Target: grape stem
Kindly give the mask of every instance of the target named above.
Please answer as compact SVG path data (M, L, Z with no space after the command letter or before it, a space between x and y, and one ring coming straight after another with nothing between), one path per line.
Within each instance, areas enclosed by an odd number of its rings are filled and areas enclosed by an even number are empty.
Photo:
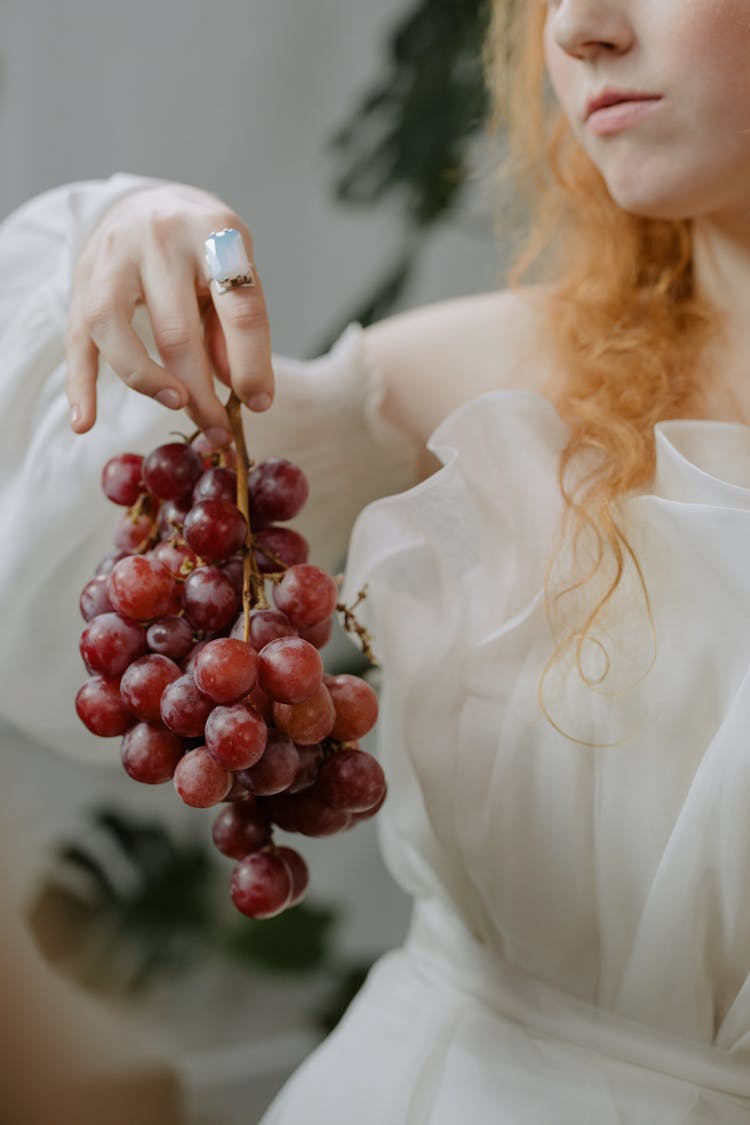
M343 617L343 627L346 631L356 634L359 639L363 653L374 667L379 665L372 648L373 637L365 627L356 619L355 610L367 595L367 584L358 593L356 600L351 606L347 606L342 602L337 603L336 609Z
M237 454L237 485L236 500L238 508L244 516L247 526L246 538L243 554L243 582L242 593L243 615L243 641L248 644L250 629L250 610L256 607L267 608L268 604L265 597L263 579L254 563L253 544L249 510L248 478L250 466L242 418L242 403L233 390L227 400L226 407Z

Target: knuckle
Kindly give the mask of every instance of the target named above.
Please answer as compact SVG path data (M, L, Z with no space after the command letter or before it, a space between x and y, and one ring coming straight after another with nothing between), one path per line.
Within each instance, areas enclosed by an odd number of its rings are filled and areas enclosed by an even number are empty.
M84 322L92 335L105 330L115 317L116 313L116 302L113 295L101 291L97 296L90 300L84 314Z
M266 313L264 307L256 301L237 300L231 302L225 313L226 319L232 328L242 331L252 331L266 328Z
M71 354L80 350L85 344L88 338L88 333L77 323L69 322L65 336L64 343L66 354Z
M147 385L148 381L146 373L142 367L138 367L121 372L120 376L125 385L134 390L144 393L147 391Z
M193 340L189 325L183 319L175 318L163 320L154 325L154 338L160 353L173 358L180 358L192 350Z
M212 213L211 218L213 225L212 230L218 230L232 228L239 230L247 244L248 249L252 252L253 241L251 232L246 224L237 213L229 208L219 208Z
M181 220L179 215L161 210L152 209L147 220L149 237L156 248L163 253L167 252L175 243L181 228Z

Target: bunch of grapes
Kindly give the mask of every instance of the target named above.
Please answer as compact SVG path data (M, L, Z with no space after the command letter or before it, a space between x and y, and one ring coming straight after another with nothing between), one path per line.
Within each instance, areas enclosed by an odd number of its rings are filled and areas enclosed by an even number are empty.
M300 901L309 882L306 862L296 850L273 842L273 826L312 837L334 834L376 814L386 797L386 781L378 761L358 742L375 724L378 706L374 690L357 675L326 675L320 653L330 636L337 609L369 650L368 637L348 608L339 604L335 578L309 562L305 537L282 524L297 515L308 497L308 483L300 467L283 457L249 465L241 438L218 454L207 451L200 436L194 441L177 441L159 446L145 458L131 452L114 456L104 467L101 484L108 499L126 508L115 532L115 550L103 559L81 593L80 608L86 623L79 646L89 676L76 696L77 714L90 731L102 737L122 736L121 759L128 776L147 785L172 781L182 801L199 809L224 804L213 825L212 838L219 852L237 861L231 879L231 900L244 915L267 919Z

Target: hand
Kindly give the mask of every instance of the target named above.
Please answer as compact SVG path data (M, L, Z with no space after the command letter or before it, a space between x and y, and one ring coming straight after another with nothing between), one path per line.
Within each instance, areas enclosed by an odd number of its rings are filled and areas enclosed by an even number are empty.
M127 385L173 409L183 408L216 446L227 441L229 425L225 408L214 391L213 372L253 410L267 409L273 397L270 334L262 287L240 287L215 295L204 278L204 240L214 231L233 226L241 231L252 261L252 237L247 227L231 209L215 197L198 189L175 184L140 190L115 205L93 231L77 264L73 284L66 344L68 396L71 408L71 426L76 433L88 432L96 420L96 384L100 356ZM151 359L131 323L137 305L146 304L162 366Z

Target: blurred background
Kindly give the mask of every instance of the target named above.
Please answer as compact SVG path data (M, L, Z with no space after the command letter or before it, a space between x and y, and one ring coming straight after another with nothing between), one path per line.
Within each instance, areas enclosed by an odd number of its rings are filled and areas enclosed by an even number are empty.
M396 310L494 287L502 275L504 248L493 236L492 170L499 154L488 140L480 47L486 14L483 0L229 0L67 0L3 0L0 57L0 210L4 216L32 195L64 183L126 171L194 184L212 190L243 214L255 235L255 257L265 282L275 351L301 357L320 354L352 319L366 322ZM255 1122L282 1081L337 1019L376 956L402 941L408 923L409 904L380 862L374 821L338 838L302 841L312 874L306 903L271 923L250 923L226 910L229 864L208 847L212 816L185 809L168 786L146 791L124 777L115 746L99 771L47 754L5 729L1 769L12 779L15 852L9 878L48 958L86 989L127 1008L168 1037L189 1083L193 1121L222 1125ZM340 638L326 651L330 670L353 668L353 648Z

